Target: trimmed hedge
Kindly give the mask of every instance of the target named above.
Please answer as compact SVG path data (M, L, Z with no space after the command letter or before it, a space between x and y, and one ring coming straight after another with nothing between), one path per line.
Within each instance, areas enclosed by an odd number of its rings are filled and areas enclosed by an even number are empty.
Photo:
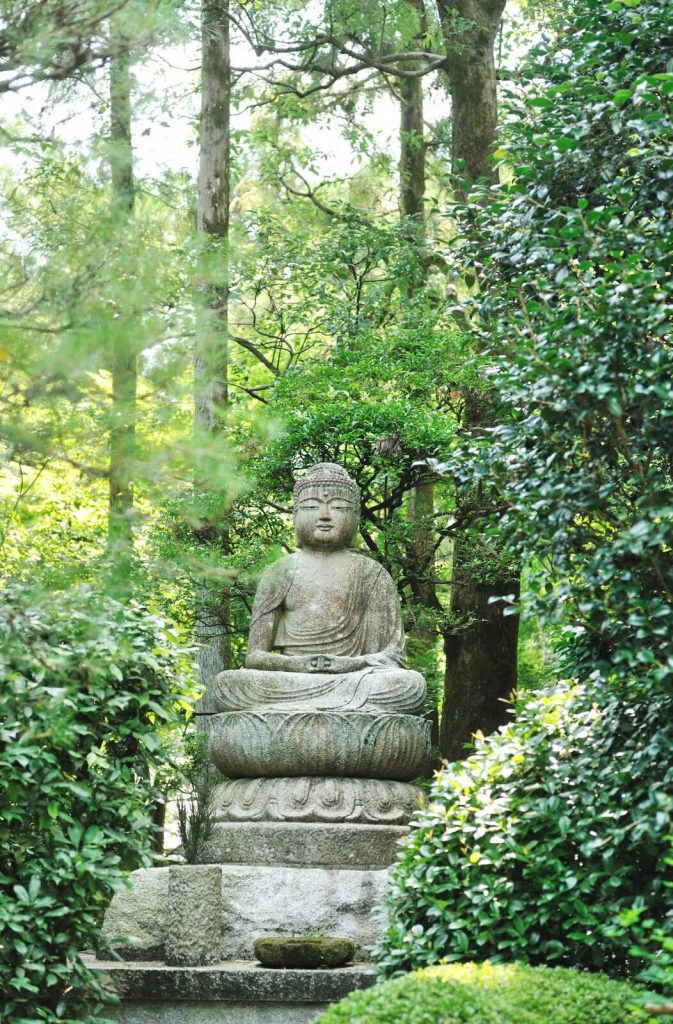
M634 1003L643 996L641 990L627 983L615 981L602 976L563 968L530 967L519 965L494 965L487 962L482 964L455 964L429 968L379 984L368 990L353 993L328 1009L317 1019L316 1024L460 1024L602 1024L631 1024L644 1019L644 1013Z

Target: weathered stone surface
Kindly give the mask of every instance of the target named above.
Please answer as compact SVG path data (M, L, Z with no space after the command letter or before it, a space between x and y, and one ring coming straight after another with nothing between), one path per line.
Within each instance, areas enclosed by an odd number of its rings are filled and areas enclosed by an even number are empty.
M115 961L97 961L92 957L85 954L82 958L88 967L108 977L115 991L127 999L163 999L180 1002L199 1000L206 1002L224 1001L241 1002L292 1002L325 1003L339 1000L352 991L369 986L375 982L371 964L356 963L329 971L317 970L288 969L280 973L262 967L254 960L231 961L218 965L188 968L170 967L157 962L123 963Z
M376 825L328 824L273 822L237 822L219 824L215 829L215 835L204 852L203 863L278 865L324 867L386 868L395 861L399 852L397 844L407 833L407 827Z
M405 715L373 715L357 712L301 712L251 711L218 714L210 718L210 751L212 760L224 774L236 778L304 775L323 775L408 780L417 776L423 771L430 753L430 723L417 717Z
M223 959L252 958L254 940L261 937L305 934L344 935L356 942L356 956L366 960L370 948L380 936L383 926L381 910L387 875L386 869L374 870L229 864L222 866L222 906L220 919L222 932L219 954ZM134 872L131 877L134 889L116 895L106 915L103 931L108 936L126 936L132 939L136 952L143 947L155 951L165 945L167 928L168 868L156 868ZM133 906L138 906L143 921L137 920ZM120 900L124 902L121 910L117 905Z
M419 714L423 708L427 687L424 678L417 672L396 667L371 668L337 675L324 672L298 673L244 669L228 671L218 675L212 687L210 706L217 711L237 711L258 708L282 710L361 711L376 713ZM203 713L207 706L205 700L198 709Z
M369 948L380 938L383 922L376 909L382 905L387 875L387 870L364 870L228 865L223 868L224 931L223 940L224 956L249 959L253 954L253 941L261 937L316 934L346 936L355 941L357 958L369 959Z
M421 710L426 686L420 674L403 669L404 634L401 619L399 597L391 577L381 565L370 558L349 549L357 533L360 490L342 467L327 462L313 467L296 483L294 495L294 521L299 551L272 564L262 576L254 602L245 670L220 673L207 695L197 704L196 713L231 712L264 707L287 710L358 711L416 714Z
M317 969L323 967L333 969L342 966L353 957L355 948L350 939L327 936L294 936L286 938L267 938L255 940L254 953L263 966L274 968L288 968Z
M408 783L391 780L299 776L301 777L244 779L226 780L218 785L214 799L217 821L349 822L395 825L406 825L420 804L422 790Z
M309 1024L318 1019L329 1003L259 1003L255 1002L239 1003L217 1001L205 1003L192 1001L176 1003L164 1001L126 1001L113 1011L116 1024Z
M361 963L331 970L289 969L278 972L267 969L254 962L232 962L212 967L178 968L155 963L121 964L117 962L99 962L84 956L87 965L106 977L123 999L122 1005L113 1011L117 1024L224 1024L304 1024L313 1021L327 1005L340 999L352 991L368 987L374 983L374 974Z
M167 964L177 966L205 965L218 961L221 957L222 917L222 869L218 866L181 865L170 867L167 898L168 912L166 921L165 956Z
M119 891L113 898L106 912L103 924L103 933L110 947L124 946L129 948L123 955L130 958L143 952L145 956L163 955L166 930L169 868L138 869L129 875L130 888Z

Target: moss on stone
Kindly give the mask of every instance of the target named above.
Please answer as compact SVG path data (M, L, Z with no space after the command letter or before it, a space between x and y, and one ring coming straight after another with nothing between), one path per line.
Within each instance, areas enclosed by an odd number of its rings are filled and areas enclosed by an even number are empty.
M296 936L292 937L271 937L257 939L254 944L254 954L265 967L280 968L335 968L343 965L353 957L355 946L351 939L326 936Z

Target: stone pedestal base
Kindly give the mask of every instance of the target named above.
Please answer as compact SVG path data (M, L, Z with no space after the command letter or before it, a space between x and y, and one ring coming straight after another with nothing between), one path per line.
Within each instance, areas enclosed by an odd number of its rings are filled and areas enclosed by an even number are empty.
M257 709L253 711L220 713L211 716L208 723L210 758L224 775L235 779L292 776L330 776L407 781L419 776L425 768L430 750L430 723L414 715L327 711L281 711Z
M302 867L379 869L388 867L397 858L397 843L409 832L406 827L366 825L254 821L250 822L227 822L216 825L216 835L204 853L203 862L213 864L239 864Z
M389 866L395 859L397 842L408 830L399 825L264 820L219 822L206 865L145 869L131 873L132 889L117 893L108 909L103 928L110 947L127 962L95 965L111 975L123 1001L113 1015L118 1024L252 1024L310 1024L328 1004L373 981L362 966L329 970L275 970L250 963L257 938L316 934L350 938L355 943L357 960L368 961L370 948L379 939L384 927L383 901ZM212 959L214 965L186 966L190 956ZM208 935L205 952L201 934L191 943L190 935L201 926ZM185 966L167 966L166 953L170 959ZM327 789L321 798L330 804Z
M221 1024L225 1021L229 1024L309 1024L329 1005L355 990L369 987L375 979L362 963L331 970L273 970L248 962L235 962L199 968L176 968L157 963L121 964L117 962L102 962L83 957L88 966L107 978L122 1000L121 1006L111 1009L110 1013L119 1024Z
M294 776L290 777L226 779L217 786L214 800L217 820L223 822L260 822L269 821L307 823L371 824L378 826L406 825L419 806L423 795L419 787L403 781L327 776Z
M387 870L230 864L222 866L221 913L218 948L213 952L213 960L252 959L254 940L261 937L318 934L347 937L355 942L359 959L368 958L368 950L378 939L383 926L381 908L387 877ZM165 946L173 944L171 928L183 927L168 914L168 868L140 869L132 874L133 889L116 894L106 914L103 930L111 947L126 959L164 957ZM180 869L188 885L189 867Z

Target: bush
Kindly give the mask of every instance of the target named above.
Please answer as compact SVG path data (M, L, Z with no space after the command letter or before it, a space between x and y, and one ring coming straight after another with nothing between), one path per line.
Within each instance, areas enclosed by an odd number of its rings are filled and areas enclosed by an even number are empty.
M515 723L478 744L472 758L439 774L392 871L389 905L392 920L378 950L379 966L388 975L444 960L490 959L579 966L619 975L640 970L650 955L657 956L656 935L648 939L637 922L642 918L654 929L669 930L673 921L673 890L665 884L670 872L670 836L673 831L673 718L668 701L610 702L594 688L575 686L532 698Z
M159 622L135 602L123 605L83 587L62 595L47 595L16 587L5 590L0 611L0 669L4 685L0 697L0 919L3 938L0 953L1 1021L13 1022L64 1021L83 1011L88 996L90 1010L105 997L99 984L78 959L78 950L98 947L98 928L103 910L115 890L124 884L126 870L149 863L154 791L151 772L165 761L158 727L170 719L177 654Z
M631 1006L641 995L639 990L623 982L616 982L598 975L584 974L568 969L468 963L428 968L350 995L330 1008L318 1018L316 1024L461 1024L597 1024L629 1024L643 1019L643 1014Z
M480 325L492 335L491 377L502 401L502 421L452 466L474 484L474 473L496 486L504 508L490 541L537 568L537 613L565 629L564 669L580 684L531 701L516 724L477 746L475 756L439 776L394 872L391 906L393 920L379 951L386 973L467 957L577 965L622 974L644 969L663 987L669 974L670 953L662 946L673 922L673 891L669 888L673 801L673 456L672 235L670 209L673 198L671 12L669 0L588 0L563 7L559 39L543 39L523 73L531 87L510 122L503 154L514 174L469 206L479 245L470 242L469 261L480 268Z
M577 641L569 674L583 676L597 668L632 693L636 685L673 692L673 342L673 221L670 214L673 203L673 22L669 0L589 0L564 7L558 39L546 38L528 59L522 74L532 88L512 111L502 154L513 170L513 178L469 207L480 242L467 256L481 270L480 314L494 341L489 375L503 402L503 418L478 451L469 453L463 468L467 473L478 461L481 474L497 484L504 508L493 543L512 546L516 555L535 567L544 598L537 604L540 615L570 622Z

